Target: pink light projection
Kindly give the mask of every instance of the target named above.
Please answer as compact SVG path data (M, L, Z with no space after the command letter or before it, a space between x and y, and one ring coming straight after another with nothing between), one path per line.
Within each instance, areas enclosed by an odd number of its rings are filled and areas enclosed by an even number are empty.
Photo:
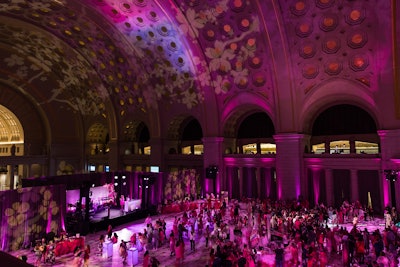
M259 166L256 164L261 163L262 163L262 167L266 167L265 164L266 164L269 166L273 166L274 161L275 163L275 158L271 157L272 158L251 158L231 157L225 157L224 160L225 164L229 166L232 165L232 166L239 165L244 162L244 163L248 163L248 166Z
M314 194L314 198L315 204L317 204L319 203L320 191L320 174L319 170L315 169L312 169L313 185Z
M279 176L277 172L274 173L276 174L274 174L276 178L277 192L277 198L278 200L282 200L282 190L281 179L280 181Z
M264 178L266 182L265 184L265 188L266 196L269 197L270 197L271 193L271 170L268 168L267 168L264 175L265 176Z
M384 207L391 205L390 204L390 196L389 187L389 183L386 179L385 175L382 175L382 180L381 178L382 184L383 195Z
M169 98L173 101L185 104L190 109L203 101L203 91L200 86L195 86L198 82L195 74L198 70L195 66L197 61L204 56L198 48L197 44L189 41L184 29L190 29L188 22L174 3L159 3L155 0L137 1L106 0L102 1L91 1L90 4L97 8L112 23L120 30L122 45L128 53L126 61L132 62L132 70L137 74L133 88L145 87L147 89L136 99L129 96L139 90L120 90L115 92L127 101L122 102L121 106L127 106L126 103L140 102L144 101L149 106L156 104L157 100ZM125 60L122 56L119 60ZM185 90L189 87L193 90Z
M217 173L217 177L215 181L215 185L216 189L215 187L215 191L218 195L221 191L221 183L220 179L221 180L218 174Z
M238 106L242 106L244 104L249 104L251 103L253 109L259 108L266 112L268 115L273 114L271 107L267 102L258 96L248 93L244 93L239 96L232 99L228 102L225 108L221 117L222 121L226 121L227 118L236 110Z

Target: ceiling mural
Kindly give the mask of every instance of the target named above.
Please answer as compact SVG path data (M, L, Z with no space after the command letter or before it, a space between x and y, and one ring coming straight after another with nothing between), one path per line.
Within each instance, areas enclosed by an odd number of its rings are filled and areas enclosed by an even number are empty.
M27 83L35 82L35 86L50 91L51 95L41 91L39 103L58 102L67 109L85 114L99 114L104 112L105 101L111 96L121 115L130 109L140 109L145 111L162 99L174 103L182 103L189 109L204 101L204 90L210 90L219 95L246 90L256 90L261 91L267 80L265 68L264 45L259 33L260 25L257 14L247 2L238 0L202 1L104 0L80 1L36 1L10 0L0 4L1 14L28 22L36 26L38 30L26 29L23 24L8 23L8 17L2 25L3 36L2 41L18 45L3 53L2 62L12 69L17 77ZM70 45L70 52L66 49L65 44ZM41 33L39 29L49 32L50 34ZM50 70L55 72L50 79ZM48 83L52 78L55 83ZM93 12L94 7L99 13Z
M175 0L176 8L175 15L180 28L190 41L198 44L203 48L204 58L196 58L196 67L199 73L202 85L212 87L218 98L223 100L244 92L251 92L266 96L265 101L268 101L272 84L269 77L271 72L269 65L269 45L266 41L264 35L259 33L264 31L258 12L258 7L256 3L252 5L250 1L234 0L208 1L187 0Z
M144 92L147 100L156 97L157 101L168 96L190 108L203 100L205 90L210 89L217 95L224 95L231 91L252 90L263 87L267 80L265 71L263 67L265 46L260 35L260 23L255 8L244 1L233 0L209 1L144 1L106 0L102 1L93 1L102 12L124 33L136 52L141 63L146 68L146 75L142 75L143 83L153 86L153 92L147 89Z
M205 94L209 93L222 104L244 92L257 95L270 106L274 106L274 91L286 88L277 88L274 79L286 78L288 74L281 74L271 60L271 45L287 41L291 56L288 60L297 90L306 94L322 81L337 77L356 80L373 91L376 77L373 63L376 47L370 32L375 25L373 15L367 13L365 5L355 1L318 0L314 1L300 0L264 2L245 0L99 0L71 1L61 0L45 1L9 0L0 2L0 61L4 67L0 69L1 79L16 85L35 97L38 104L56 103L66 110L89 115L106 114L107 101L112 101L117 113L123 115L132 110L145 112L161 103L181 104L190 109L204 103ZM281 21L269 25L285 25L279 29L266 29L268 22L263 20L268 8L277 8Z
M84 114L100 114L104 108L103 102L109 96L101 82L98 78L97 74L87 61L78 53L71 51L66 44L62 43L59 39L52 38L43 32L0 23L0 39L9 41L9 54L4 53L0 54L0 60L7 68L8 73L6 82L13 84L17 84L30 94L35 95L40 104L51 102L57 102L68 111L77 112ZM31 84L38 88L35 93L32 89Z

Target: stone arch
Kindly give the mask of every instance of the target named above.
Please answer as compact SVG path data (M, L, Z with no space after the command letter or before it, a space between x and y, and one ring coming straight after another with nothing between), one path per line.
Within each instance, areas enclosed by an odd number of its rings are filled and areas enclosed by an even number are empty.
M254 94L247 93L243 93L229 100L226 105L222 114L221 118L223 127L222 130L224 137L229 138L234 138L236 133L239 121L244 118L253 113L258 112L265 112L271 119L275 126L274 119L271 105L268 105L268 100Z
M188 145L192 146L196 143L202 142L201 139L203 135L202 128L199 120L192 115L182 114L175 117L171 122L169 126L167 135L170 143L170 146L168 152L170 154L182 153L182 147ZM183 140L184 136L191 133L189 132L184 132L190 129L185 129L190 125L197 127L200 127L201 131L201 137L196 140L192 140L192 138L184 138L187 140ZM195 124L193 124L194 119L195 120Z
M180 140L182 137L183 132L186 126L193 120L197 120L201 127L200 121L192 115L184 114L180 114L182 115L177 116L171 121L169 126L167 135L169 140Z
M140 138L142 131L143 130L147 128L147 132L148 131L148 127L147 126L143 121L137 120L133 120L126 122L124 125L123 131L122 140L128 142L136 142L141 141Z
M50 127L46 116L40 106L36 105L36 102L25 94L21 92L19 88L13 85L8 84L4 81L0 81L0 93L1 105L8 109L18 120L24 133L23 139L24 141L24 154L35 155L47 154L47 151L51 136Z
M314 89L306 100L300 113L300 120L303 126L302 131L307 134L311 133L313 123L320 113L330 107L340 104L348 104L356 106L368 112L375 122L378 130L379 128L379 122L378 118L379 111L377 110L375 101L373 98L372 93L362 86L350 80L334 80L322 84Z
M227 119L224 124L224 130L223 128L224 137L229 138L236 138L237 132L240 125L247 117L253 114L261 112L265 112L268 116L270 118L269 114L260 108L252 106L253 105L244 105L239 108L232 113ZM275 130L275 125L274 128Z
M89 146L91 155L92 154L107 153L107 146L110 138L109 133L107 126L99 122L96 122L91 125L88 130L86 134L86 142Z

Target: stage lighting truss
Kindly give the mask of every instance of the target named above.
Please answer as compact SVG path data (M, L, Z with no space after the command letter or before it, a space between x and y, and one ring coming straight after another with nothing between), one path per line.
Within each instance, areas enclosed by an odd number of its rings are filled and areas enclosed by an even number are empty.
M386 180L395 182L397 180L399 172L398 170L384 170L384 172Z
M153 185L155 182L155 177L149 176L146 176L142 177L142 183L145 188L149 188L149 186Z

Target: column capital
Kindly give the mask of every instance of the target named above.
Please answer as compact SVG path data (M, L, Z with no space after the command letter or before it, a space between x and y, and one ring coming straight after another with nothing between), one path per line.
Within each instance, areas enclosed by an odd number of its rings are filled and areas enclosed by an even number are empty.
M293 133L283 133L281 134L277 134L273 135L274 140L277 142L282 141L286 141L290 140L295 141L304 139L307 136L303 134Z
M202 140L203 144L208 143L220 143L224 141L224 138L222 137L203 137Z
M381 139L387 137L394 137L399 138L400 134L400 129L395 129L391 130L378 130L377 133L378 135Z

